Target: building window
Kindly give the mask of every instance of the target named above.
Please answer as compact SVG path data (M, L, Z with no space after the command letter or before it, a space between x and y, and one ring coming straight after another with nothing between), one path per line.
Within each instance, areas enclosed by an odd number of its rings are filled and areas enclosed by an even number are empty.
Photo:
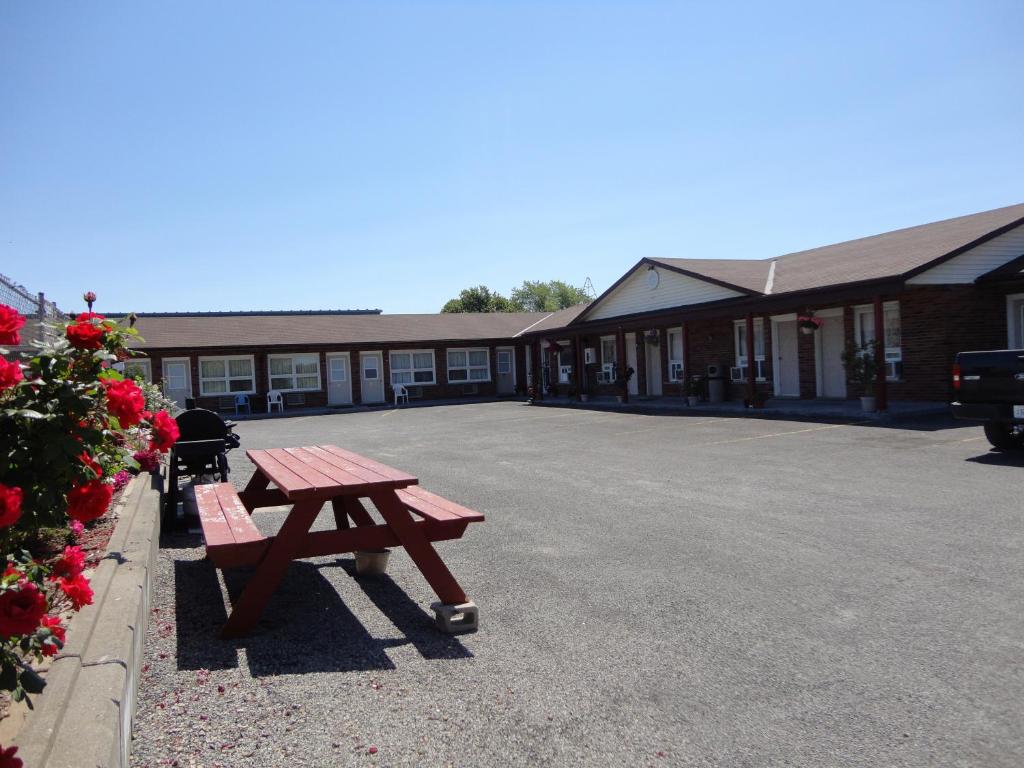
M599 382L604 383L610 383L614 382L616 374L617 358L617 346L615 337L601 337L601 370L599 373Z
M304 354L302 355L272 355L268 356L270 383L270 389L284 391L313 391L321 389L321 384L318 354Z
M883 303L884 341L884 360L887 380L898 381L902 376L902 354L901 319L898 300ZM854 322L855 340L857 344L863 346L871 344L875 339L875 318L873 305L861 305L854 308Z
M734 331L736 359L736 366L731 373L731 379L735 381L746 381L748 376L747 343L747 328L745 320L734 321ZM755 380L761 382L766 381L764 318L755 318L753 322L754 336L754 356Z
M146 382L152 382L151 367L151 360L136 358L124 361L123 375L129 379L141 379Z
M684 354L683 351L683 335L681 329L669 329L668 334L668 347L669 381L674 382L679 382L683 381L685 374L683 367Z
M490 381L489 351L483 347L482 349L448 349L447 354L447 361L448 381L454 383Z
M435 384L434 354L432 350L411 350L390 353L391 381L392 385L399 384Z
M212 395L230 393L255 393L254 364L252 355L244 357L199 357L200 395Z
M511 350L497 350L497 371L499 375L507 375L512 373L513 365L513 354Z

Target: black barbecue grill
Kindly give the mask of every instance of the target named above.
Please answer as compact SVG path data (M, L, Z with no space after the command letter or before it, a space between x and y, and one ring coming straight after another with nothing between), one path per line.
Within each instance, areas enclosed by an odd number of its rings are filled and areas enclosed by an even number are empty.
M217 413L204 409L191 409L183 412L175 418L181 435L170 451L168 486L164 519L174 520L179 498L178 480L183 476L191 478L193 482L222 482L228 480L229 470L226 453L240 445L240 439L232 433L233 422L227 422Z

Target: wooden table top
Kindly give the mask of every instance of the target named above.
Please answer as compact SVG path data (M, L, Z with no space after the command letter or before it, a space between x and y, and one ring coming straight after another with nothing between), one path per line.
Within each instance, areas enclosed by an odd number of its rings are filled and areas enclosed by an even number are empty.
M320 497L325 500L338 496L364 494L385 488L396 489L418 484L418 478L401 471L333 445L313 446L246 451L247 456L265 476L283 492L287 498L294 500Z

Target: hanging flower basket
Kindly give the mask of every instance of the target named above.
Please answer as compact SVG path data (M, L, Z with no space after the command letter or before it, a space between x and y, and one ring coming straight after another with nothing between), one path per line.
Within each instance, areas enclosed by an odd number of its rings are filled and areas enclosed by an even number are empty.
M798 316L797 320L798 326L803 334L808 335L812 334L820 328L822 324L822 320L813 315L813 313L809 313L805 315Z

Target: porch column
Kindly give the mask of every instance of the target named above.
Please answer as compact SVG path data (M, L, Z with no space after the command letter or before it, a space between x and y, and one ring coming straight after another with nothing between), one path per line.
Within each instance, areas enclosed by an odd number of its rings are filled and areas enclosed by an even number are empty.
M746 356L748 364L748 392L751 405L756 398L756 369L754 357L754 351L755 347L754 338L754 328L753 315L749 313L745 317L746 335Z
M532 370L531 375L532 381L528 382L528 386L533 386L535 391L535 400L543 400L543 373L541 363L541 341L538 336L531 344Z
M625 333L621 325L616 332L616 346L617 350L616 354L617 362L617 377L624 379L627 362L625 337ZM622 389L623 402L628 402L628 382Z
M686 399L686 388L685 384L689 379L691 375L690 360L690 324L687 320L682 323L683 365L683 379L681 390L683 398Z
M581 335L576 335L573 340L575 351L575 378L577 397L579 398L586 393L586 382L583 341Z
M887 410L887 384L884 349L885 345L884 313L882 298L877 294L874 298L874 324L875 328L874 337L875 350L873 350L877 357L878 365L876 376L876 408L880 412Z

